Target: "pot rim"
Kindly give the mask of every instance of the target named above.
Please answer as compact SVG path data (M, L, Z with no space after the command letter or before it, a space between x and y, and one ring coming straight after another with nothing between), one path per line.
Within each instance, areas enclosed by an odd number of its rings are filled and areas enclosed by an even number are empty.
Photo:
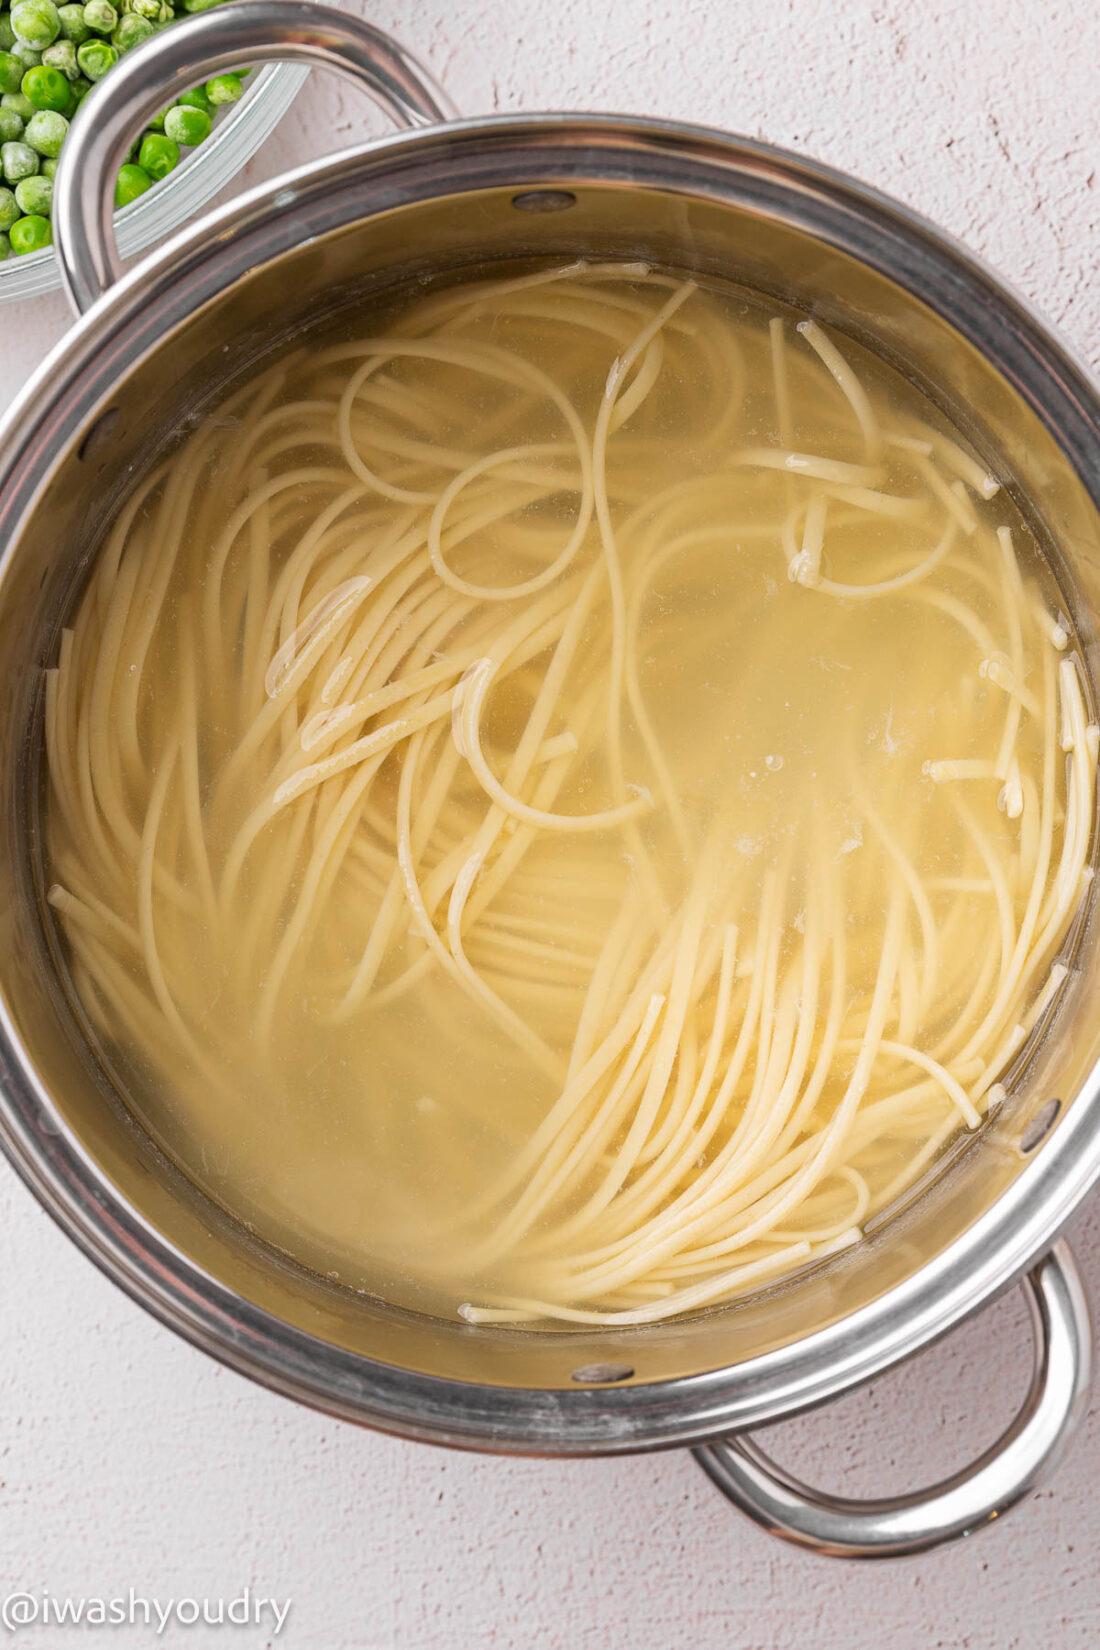
M956 1241L876 1300L821 1330L741 1364L674 1380L560 1390L481 1385L408 1371L352 1352L291 1326L223 1286L168 1241L122 1197L66 1124L27 1061L5 1007L0 1002L0 1146L44 1207L95 1264L153 1315L220 1361L283 1394L342 1417L405 1436L501 1452L586 1455L698 1443L822 1403L919 1349L1015 1281L1054 1241L1100 1173L1100 1063L1095 1067L1057 1126L1001 1197ZM375 140L284 174L204 217L135 267L75 324L40 366L0 425L0 543L45 486L55 455L78 435L104 386L103 361L128 336L140 356L171 330L142 311L171 289L185 290L188 314L249 268L248 239L263 227L269 259L306 241L320 195L342 177L379 189L358 212L360 222L391 208L478 187L628 179L702 199L746 202L746 195L882 274L944 318L1007 378L1052 431L1095 502L1100 506L1100 387L1032 307L971 253L914 211L843 173L764 143L682 123L611 115L547 114L466 120ZM431 176L418 195L393 194L398 175L410 170ZM490 180L477 170L478 156L505 170Z

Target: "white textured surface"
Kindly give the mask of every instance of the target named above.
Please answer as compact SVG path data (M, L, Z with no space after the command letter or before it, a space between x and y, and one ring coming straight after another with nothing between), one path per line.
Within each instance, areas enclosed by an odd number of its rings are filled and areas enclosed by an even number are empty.
M92 1271L6 1171L0 1177L0 1595L18 1587L60 1595L145 1593L233 1598L246 1583L295 1602L279 1643L295 1650L596 1650L840 1650L1068 1650L1097 1643L1100 1596L1094 1537L1100 1517L1100 1413L1091 1414L1068 1460L1044 1490L1003 1525L941 1556L869 1568L812 1559L772 1542L728 1508L684 1454L588 1464L517 1463L450 1455L369 1435L305 1412L246 1384L163 1331ZM1100 361L1100 218L1096 188L1095 9L1085 0L708 0L389 0L363 9L431 63L467 112L559 106L653 112L731 127L831 161L907 200L967 241L1043 307L1084 354ZM806 1476L853 1494L902 1488L962 1462L995 1436L1025 1388L1030 1355L1020 1300L1006 1300L937 1348L859 1395L772 1434L772 1447ZM251 178L379 128L355 97L316 77ZM56 299L0 312L1 397L17 385L66 323ZM154 1643L152 1629L36 1629L15 1640L48 1648ZM1075 1245L1100 1300L1100 1215L1095 1206L1076 1223ZM168 1631L164 1644L267 1644L254 1629Z

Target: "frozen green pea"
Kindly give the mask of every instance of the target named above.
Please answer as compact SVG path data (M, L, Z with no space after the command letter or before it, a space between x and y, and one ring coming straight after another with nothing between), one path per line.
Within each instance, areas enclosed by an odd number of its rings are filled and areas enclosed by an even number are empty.
M76 55L76 46L71 40L61 39L42 54L42 67L58 71L71 83L81 77Z
M165 119L165 134L175 142L186 147L194 147L202 143L211 132L211 119L204 111L192 107L178 106L167 112Z
M152 179L141 166L134 163L126 163L120 168L116 182L115 193L115 207L122 207L146 192L152 185Z
M60 32L60 20L57 6L50 0L19 0L11 9L11 23L16 39L37 50L41 50L53 43Z
M57 111L41 110L36 112L26 124L23 141L41 156L56 158L59 154L69 127L69 121Z
M148 133L142 141L137 159L142 168L156 181L168 175L178 164L180 157L179 145L168 136L156 133Z
M5 187L0 187L0 231L6 233L22 214L16 197L12 190Z
M0 262L4 261L9 257L11 250L10 240L8 234L0 232Z
M0 106L0 143L21 140L26 122L13 110Z
M61 113L67 108L70 98L70 83L64 74L58 69L41 64L28 70L23 78L22 91L37 110L47 110Z
M7 183L12 185L29 176L35 175L39 171L40 158L37 152L26 142L17 140L0 145L0 168Z
M156 32L153 25L146 19L132 13L126 13L120 19L110 38L120 54L124 54L150 37Z
M21 90L17 92L5 93L0 97L0 107L8 109L18 114L24 122L30 119L35 112L34 106Z
M239 100L243 92L243 83L237 74L227 73L214 77L207 81L204 88L211 105L217 107L232 104Z
M40 175L51 180L55 178L59 162L57 157L46 157L42 159L40 170Z
M180 95L177 101L180 106L197 108L209 114L213 107L204 87L195 87Z
M76 45L83 43L89 36L91 32L84 18L84 5L77 0L59 7L60 36Z
M21 64L24 70L40 64L42 60L42 52L17 40L11 49L11 53Z
M77 53L78 64L84 76L93 83L102 78L118 61L118 53L115 47L106 41L97 39L92 39L79 46Z
M41 215L24 216L13 226L9 233L10 244L13 252L20 255L43 249L52 244L52 232L49 218Z
M7 50L0 52L0 93L15 92L20 90L25 67L17 56L13 53Z
M14 192L15 198L23 214L50 216L54 186L52 181L41 175L37 175L22 180L15 185Z
M0 49L9 51L15 43L16 37L10 21L10 17L6 15L0 15Z
M101 35L109 35L117 25L119 18L118 12L110 0L88 0L83 9L84 22L91 32Z

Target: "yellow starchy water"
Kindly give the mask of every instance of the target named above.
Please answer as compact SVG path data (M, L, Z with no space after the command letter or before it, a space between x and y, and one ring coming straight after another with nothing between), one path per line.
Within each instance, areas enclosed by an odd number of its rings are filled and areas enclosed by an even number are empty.
M575 265L401 296L312 336L237 387L144 479L112 528L63 637L47 693L49 897L66 937L74 993L130 1105L202 1188L304 1264L404 1305L477 1319L642 1322L724 1300L856 1243L867 1218L905 1195L959 1131L977 1130L1058 992L1060 947L1088 889L1097 745L1075 642L1027 529L963 438L922 394L866 352L806 318L640 266Z

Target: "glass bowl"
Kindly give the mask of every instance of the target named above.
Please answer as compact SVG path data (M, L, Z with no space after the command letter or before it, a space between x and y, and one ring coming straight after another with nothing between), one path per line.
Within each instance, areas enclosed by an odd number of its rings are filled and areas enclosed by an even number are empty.
M165 179L116 214L118 245L123 257L131 257L168 234L196 213L238 173L264 142L288 110L309 71L300 65L269 65L253 76L239 102L218 119L210 136ZM12 256L0 263L0 301L28 299L59 288L60 276L52 247L39 252Z

